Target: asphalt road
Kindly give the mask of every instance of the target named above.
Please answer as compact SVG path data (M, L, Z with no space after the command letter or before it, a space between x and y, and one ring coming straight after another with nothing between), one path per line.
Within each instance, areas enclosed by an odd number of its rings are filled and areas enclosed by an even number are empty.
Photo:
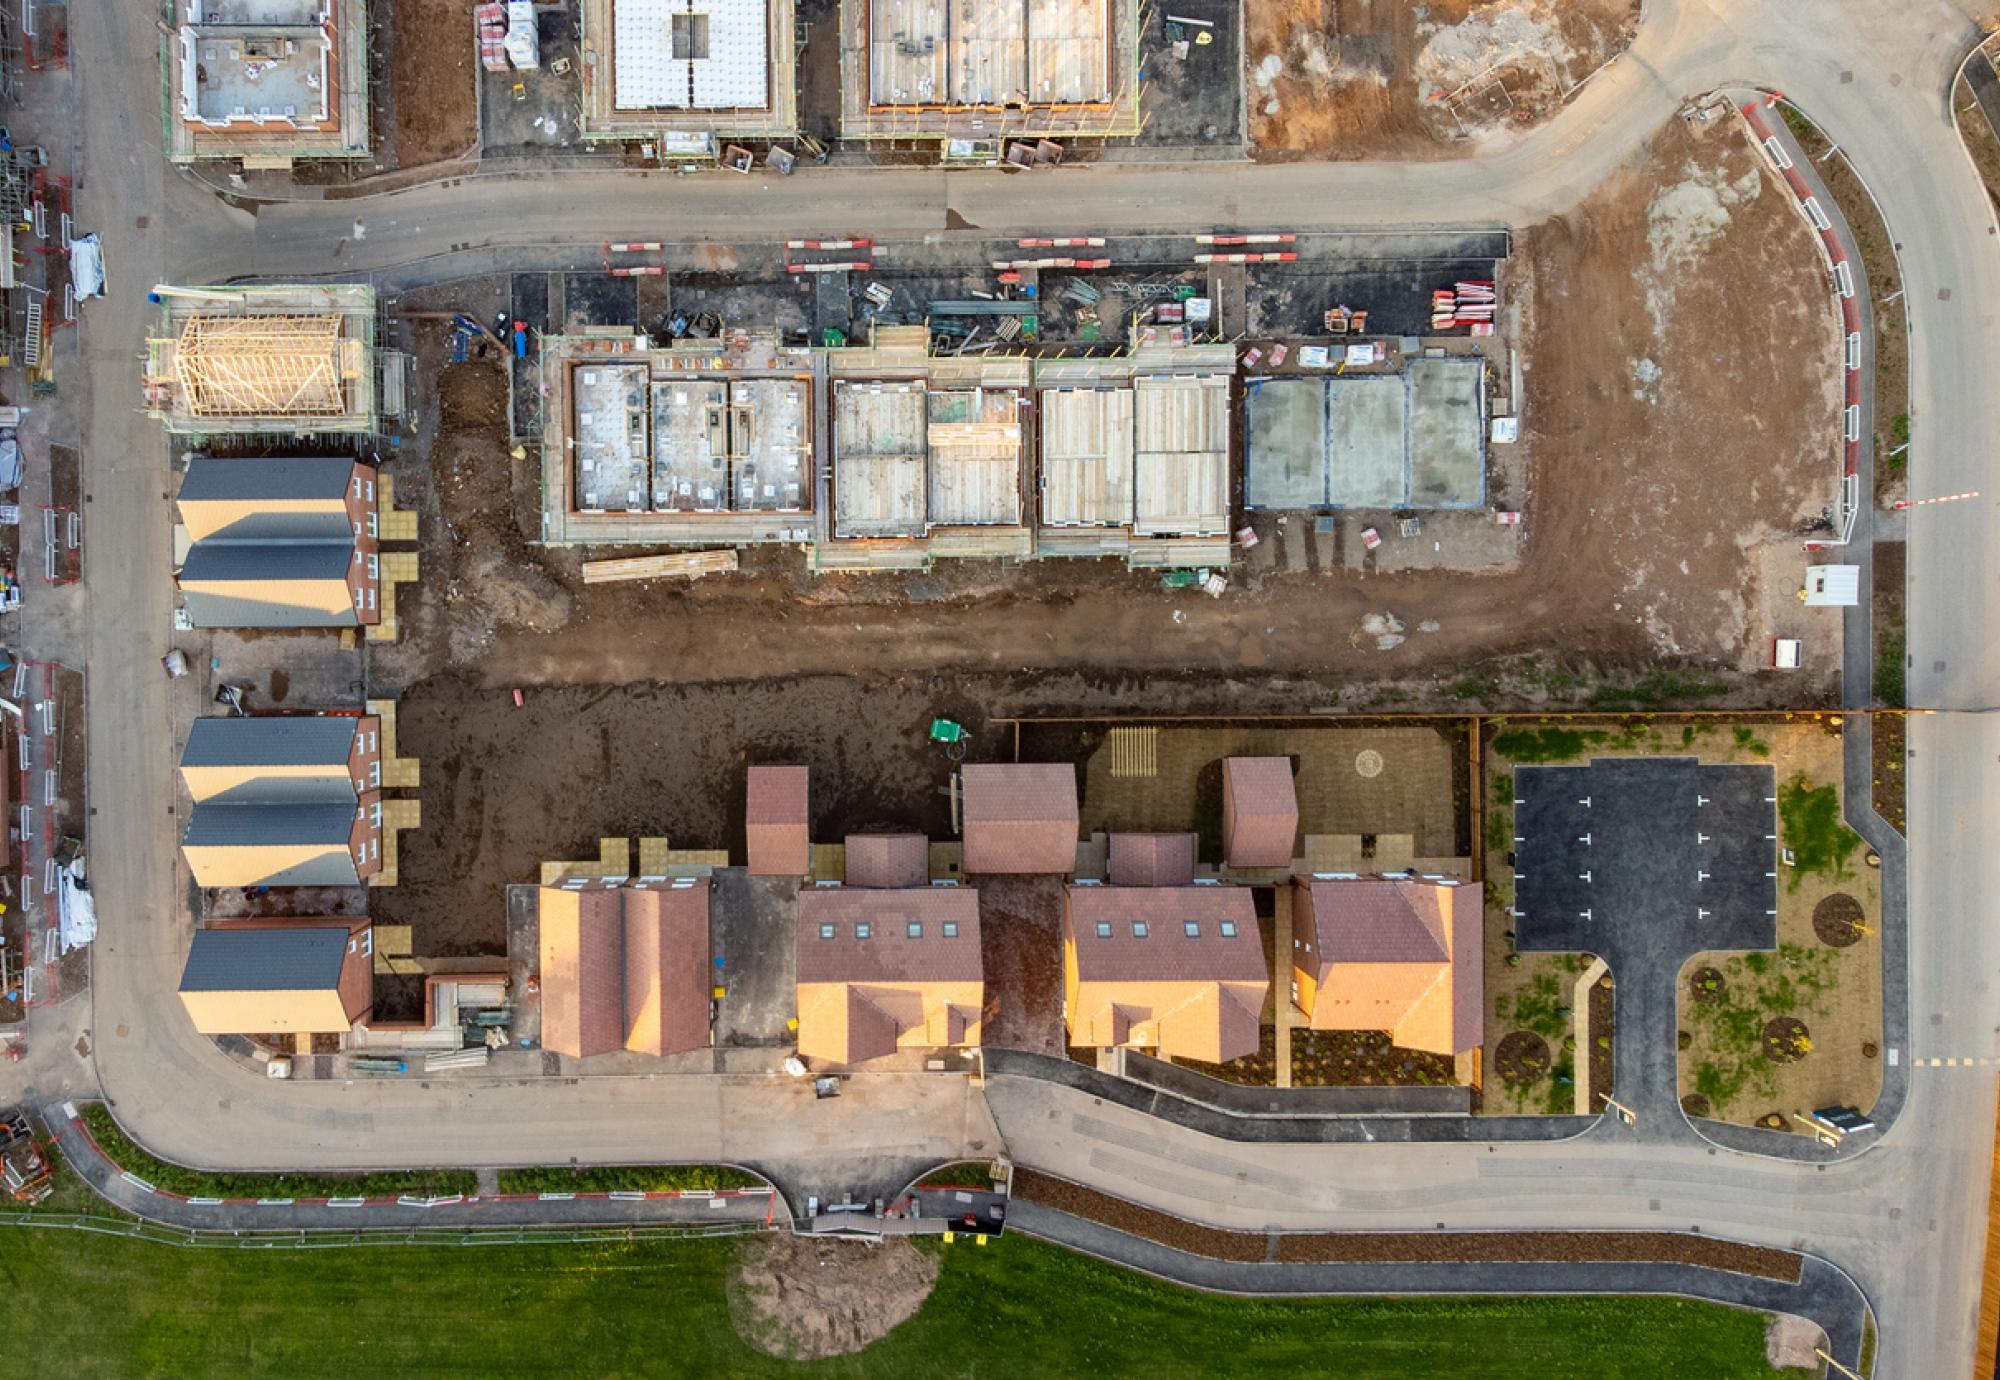
M85 445L94 553L87 582L93 875L103 921L94 970L96 1072L129 1127L160 1155L209 1166L484 1164L541 1157L778 1160L834 1179L993 1144L977 1094L916 1093L885 1079L851 1091L830 1118L790 1107L780 1084L692 1088L674 1079L272 1085L256 1080L191 1032L172 993L183 947L170 827L169 686L156 669L170 637L165 444L135 409L136 366L150 316L142 292L152 281L366 272L389 284L492 268L521 246L593 248L608 238L749 239L871 230L880 237L1230 225L1294 229L1534 221L1572 206L1690 95L1723 85L1780 86L1839 142L1881 199L1901 251L1913 331L1913 479L1917 493L1983 489L1985 499L1923 511L1911 523L1911 699L1941 712L1911 724L1911 1046L1899 1058L1995 1055L1995 812L1987 782L2000 753L1994 641L1996 524L2000 270L1992 214L1947 117L1949 78L1974 35L1970 2L1880 5L1864 0L1652 0L1637 44L1542 132L1473 161L1427 166L1083 167L1059 172L1062 225L1046 220L1056 189L1028 191L998 172L811 172L788 181L597 174L470 179L362 201L288 204L251 218L162 166L154 27L143 6L82 6L69 16L85 178L77 193L79 226L102 233L113 295L89 306L79 344L65 343L63 408ZM1271 1225L1686 1226L1819 1252L1853 1273L1883 1318L1882 1375L1963 1375L1973 1343L1996 1084L1990 1069L1924 1069L1881 1147L1846 1164L1803 1167L1692 1145L1620 1147L1612 1137L1559 1145L1233 1146L1044 1085L995 1078L990 1102L1020 1159L1197 1217Z

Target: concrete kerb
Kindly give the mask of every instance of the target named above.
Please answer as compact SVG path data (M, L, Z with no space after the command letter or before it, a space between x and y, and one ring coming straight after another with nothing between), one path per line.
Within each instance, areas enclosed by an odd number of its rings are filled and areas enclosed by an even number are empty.
M1710 1267L1654 1262L1451 1262L1379 1263L1228 1262L1168 1247L1031 1201L1017 1201L1010 1214L1011 1231L1171 1284L1213 1294L1244 1297L1471 1297L1527 1294L1568 1297L1620 1295L1679 1297L1761 1312L1791 1312L1816 1322L1828 1339L1828 1350L1845 1364L1858 1367L1864 1332L1874 1319L1872 1304L1852 1276L1829 1260L1799 1251L1800 1279L1795 1285ZM1724 1241L1731 1239L1702 1234L1702 1239ZM1814 1304L1848 1305L1836 1310ZM1471 1276L1460 1280L1424 1277Z
M1951 83L1946 88L1947 109L1955 124L1955 107L1950 103L1959 81L1966 79L1966 71L1972 61L1981 55L1988 46L2000 35L1983 34L1979 40L1972 46L1954 69ZM1957 142L1975 178L1983 182L1977 165L1961 137ZM2000 236L2000 215L1996 215L1989 199L1989 234ZM1996 137L2000 137L2000 128L1995 128ZM1905 314L1907 327L1907 301L1905 301ZM1900 266L1900 251L1897 252ZM1877 202L1878 213L1881 207ZM1857 181L1861 180L1857 172ZM1883 218L1886 225L1886 213Z

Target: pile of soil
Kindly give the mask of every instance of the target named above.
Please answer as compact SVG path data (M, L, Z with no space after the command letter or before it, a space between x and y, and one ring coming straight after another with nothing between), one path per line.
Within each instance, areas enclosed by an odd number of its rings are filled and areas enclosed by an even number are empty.
M1850 947L1862 937L1865 924L1865 913L1858 900L1844 893L1835 893L1824 898L1815 906L1812 917L1813 931L1823 944L1836 948Z
M1697 1265L1793 1283L1799 1279L1801 1257L1791 1252L1669 1232L1488 1232L1278 1233L1275 1259L1285 1262L1440 1262L1636 1261ZM1268 1234L1224 1230L1203 1226L1034 1171L1016 1168L1012 1194L1175 1249L1223 1260L1262 1261L1271 1245Z
M1724 978L1720 970L1713 967L1702 967L1689 976L1689 988L1692 999L1699 1004L1712 1005L1720 1004L1725 998L1726 989Z
M1532 1031L1516 1030L1503 1037L1496 1048L1494 1059L1495 1068L1502 1081L1512 1086L1529 1086L1547 1076L1550 1068L1550 1050L1546 1040Z
M1765 1058L1774 1064L1792 1063L1804 1058L1809 1051L1809 1031L1804 1022L1795 1017L1783 1016L1768 1020L1762 1030L1762 1050Z
M788 1232L766 1235L746 1244L729 1297L731 1321L745 1342L783 1359L814 1359L862 1351L919 1311L938 1278L938 1257L896 1237L870 1243L795 1236Z

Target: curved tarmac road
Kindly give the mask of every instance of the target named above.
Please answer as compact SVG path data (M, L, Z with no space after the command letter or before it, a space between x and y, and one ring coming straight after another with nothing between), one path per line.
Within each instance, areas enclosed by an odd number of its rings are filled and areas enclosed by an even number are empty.
M170 627L164 443L134 408L134 364L149 323L143 284L263 275L376 273L392 284L485 270L519 247L573 245L582 260L607 238L777 238L829 227L944 236L948 210L986 233L1050 228L1044 206L996 173L816 172L787 181L604 174L469 179L359 201L287 204L250 217L162 167L151 17L135 6L85 6L71 14L85 181L78 191L79 224L101 230L117 293L91 306L81 341L89 366L61 401L85 439L93 551L88 579L93 869L103 923L94 968L96 1071L128 1127L159 1154L194 1164L250 1168L720 1157L836 1170L959 1155L994 1136L978 1096L867 1080L824 1122L778 1082L645 1079L268 1085L191 1032L172 993L184 944L174 843L158 812L171 795L170 688L155 669ZM1653 0L1635 47L1539 133L1476 160L1415 168L1374 164L1205 167L1190 175L1122 165L1059 173L1067 231L1224 225L1348 228L1430 221L1524 224L1571 207L1690 95L1728 84L1781 87L1832 134L1882 200L1902 252L1913 330L1913 474L1919 491L1985 490L1987 499L1926 511L1912 540L1912 700L1944 712L1912 723L1911 826L1912 1058L1993 1056L1997 818L1984 782L2000 754L1993 629L2000 400L1989 379L2000 352L2000 269L1990 208L1961 151L1946 108L1949 77L1974 34L1965 10L1950 4L1873 5L1864 0ZM988 1091L1002 1131L1023 1161L1201 1218L1271 1225L1684 1226L1822 1252L1853 1273L1884 1319L1882 1375L1961 1375L1972 1351L1982 1237L1978 1195L1991 1151L1995 1084L1987 1069L1925 1069L1881 1147L1848 1163L1807 1168L1699 1146L1633 1148L1603 1134L1560 1146L1237 1146L1098 1106L1076 1091L997 1077Z

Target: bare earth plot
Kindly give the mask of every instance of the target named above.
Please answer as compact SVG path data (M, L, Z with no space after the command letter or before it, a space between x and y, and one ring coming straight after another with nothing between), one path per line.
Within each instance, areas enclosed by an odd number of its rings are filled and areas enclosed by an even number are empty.
M473 150L478 138L475 84L477 80L476 45L470 5L446 0L395 0L388 20L377 20L381 27L392 30L391 97L393 125L391 147L397 166L406 168L457 157Z
M1637 0L1449 0L1418 6L1402 0L1247 0L1245 68L1252 152L1264 160L1451 157L1482 141L1532 127L1560 107L1569 92L1628 45L1639 21Z

